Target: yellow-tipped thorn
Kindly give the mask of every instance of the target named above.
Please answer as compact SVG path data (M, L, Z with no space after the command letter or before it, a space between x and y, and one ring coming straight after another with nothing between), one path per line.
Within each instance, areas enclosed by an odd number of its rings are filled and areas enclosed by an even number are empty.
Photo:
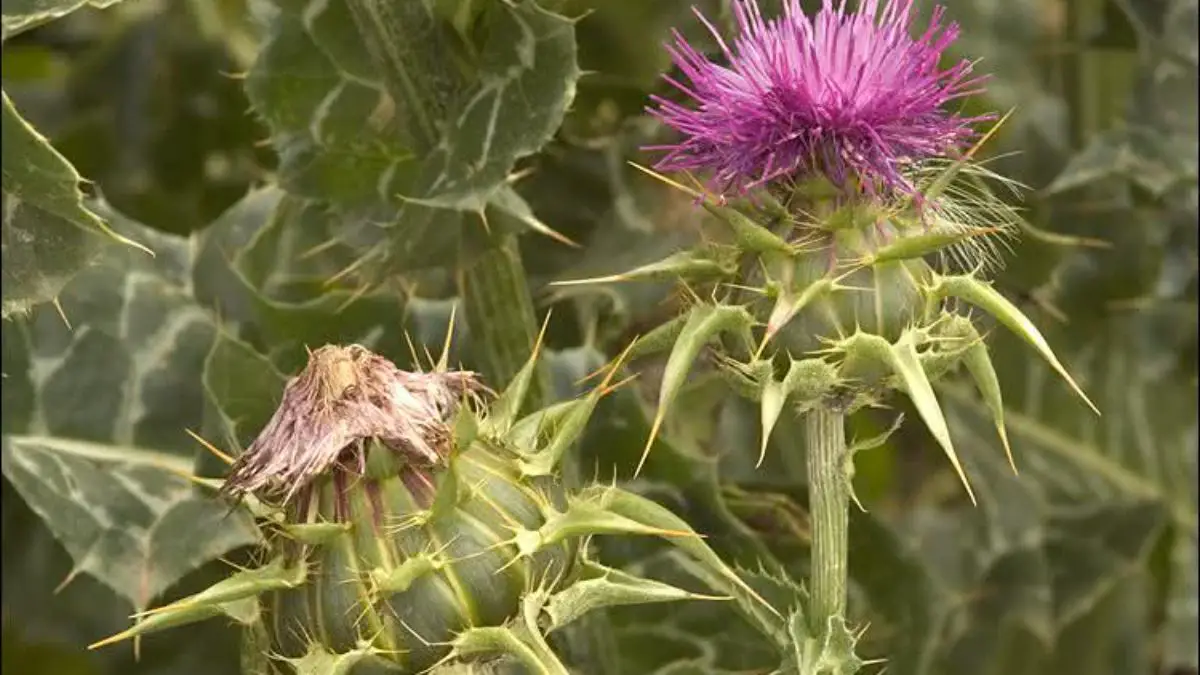
M633 374L609 386L602 386L600 389L602 397L606 396L637 379L639 375L637 374Z
M403 335L410 352L410 356L415 367L420 368L420 363L419 356L414 343L408 331L404 331Z
M964 155L962 159L967 160L971 159L982 146L995 135L998 131L1008 120L1015 112L1016 107L1010 109L985 133L978 140Z
M605 377L598 386L601 390L608 387L628 356L633 350L635 343L631 342L614 361L608 371Z
M327 288L332 287L346 277L351 274L368 261L368 255L364 255L357 258L351 263L341 270L332 275L323 285Z
M51 302L57 313L69 332L73 332L72 326L63 308L59 297L55 296Z
M374 288L371 283L364 283L357 289L343 302L335 309L334 313L339 314L362 298Z
M434 368L435 372L446 372L448 369L448 361L455 328L458 303L454 303L451 307L451 313L448 321L447 332L443 347L442 352Z
M755 469L760 469L765 460L765 457L769 443L769 435L765 434L764 433L760 449L760 453L755 464Z
M232 465L235 461L232 457L223 452L207 441L189 429L185 429L185 432L206 449L215 456L227 464Z
M666 184L690 195L698 199L708 200L708 196L701 192L697 191L667 177L637 163L629 160L628 164L634 168Z
M583 248L580 244L554 229L540 220L535 218L524 221L533 231L572 248Z
M1006 454L1006 457L1014 475L1019 475L1019 472L1015 464L1014 458L1007 434L1006 430L1002 422L998 422L996 427Z
M297 260L307 260L339 244L339 239L333 238L324 242L317 244L302 252L297 256Z
M90 651L118 643L133 637L135 638L135 659L138 658L138 636L134 636L132 628L118 633L91 644L86 647Z
M656 414L649 436L648 440L640 458L637 466L633 475L634 479L638 477L647 459L654 442L664 420L664 415L660 409Z
M57 586L53 589L52 594L56 595L64 589L75 579L81 570L74 566L72 569Z
M530 360L535 360L539 355L544 345L544 341L553 312L553 310L549 308L543 321L531 352Z
M572 287L598 284L617 283L625 280L624 275L617 274L602 277L598 277L579 279L573 279L550 282L548 287Z

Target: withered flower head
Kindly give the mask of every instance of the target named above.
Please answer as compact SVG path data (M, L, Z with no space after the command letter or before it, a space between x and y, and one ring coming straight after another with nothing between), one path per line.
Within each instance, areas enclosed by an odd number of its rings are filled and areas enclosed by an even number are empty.
M320 476L331 473L340 485L351 471L363 475L370 440L397 453L408 464L429 466L441 463L448 452L451 439L448 422L464 395L476 395L482 388L473 372L406 372L396 367L391 361L358 345L342 346L328 345L311 352L305 369L286 384L279 407L255 440L235 462L222 492L236 498L249 493L262 493L288 502Z

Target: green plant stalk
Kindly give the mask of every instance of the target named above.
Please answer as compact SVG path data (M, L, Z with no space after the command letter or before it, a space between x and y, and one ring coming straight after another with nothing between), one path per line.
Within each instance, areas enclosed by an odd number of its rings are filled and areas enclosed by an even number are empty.
M850 496L844 464L846 458L845 415L840 411L821 407L805 413L807 462L813 541L811 551L811 583L809 617L814 634L823 635L831 618L844 617L847 597L848 557L848 515Z
M484 249L478 253L464 269L460 279L460 292L463 299L467 322L472 335L472 349L485 382L494 389L508 383L531 357L537 335L536 319L516 235L504 235L489 239ZM528 392L527 407L538 410L548 404L548 385L544 370L539 366Z

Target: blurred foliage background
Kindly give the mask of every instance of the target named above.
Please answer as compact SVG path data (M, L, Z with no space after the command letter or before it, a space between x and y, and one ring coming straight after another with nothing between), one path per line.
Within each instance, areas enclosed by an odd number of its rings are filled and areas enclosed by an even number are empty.
M973 108L1016 111L987 150L994 169L1028 186L1020 201L1028 222L996 283L1032 317L1104 414L1096 419L1001 330L990 335L1020 477L1009 473L986 410L969 389L950 381L940 392L981 504L972 509L922 426L908 424L883 447L859 456L855 488L869 512L851 515L852 614L869 625L864 655L887 655L892 675L1045 673L1186 675L1197 673L1197 3L1193 0L956 0L947 11L964 29L954 55L974 59L993 79ZM68 282L58 299L71 329L49 303L6 318L3 330L3 427L6 445L40 436L168 448L185 458L197 450L181 429L211 427L209 400L253 389L209 354L214 335L228 324L286 373L297 369L305 344L357 340L404 362L404 330L420 343L439 344L456 291L454 259L437 257L358 298L353 282L331 290L323 283L356 258L355 247L313 248L331 239L325 211L293 195L306 178L280 159L247 96L248 73L274 19L270 5L253 0L145 0L42 3L4 2L3 86L13 105L86 179L90 207L157 252L153 261L130 247ZM521 160L517 189L539 220L580 246L527 232L518 241L538 320L551 310L550 396L569 396L581 378L673 312L670 283L551 291L546 282L629 269L699 235L705 217L688 201L627 166L661 131L642 111L669 64L661 45L672 26L708 45L685 0L554 0L545 7L574 18L582 80L562 126L540 153ZM3 486L2 669L21 675L206 675L236 671L238 633L217 621L145 639L138 660L126 645L89 653L84 645L126 627L132 604L161 601L117 592L91 575L104 551L68 551L12 484L28 480L6 455ZM799 434L781 422L764 469L753 468L758 445L755 407L729 397L719 382L699 376L686 390L644 476L633 484L679 511L726 556L749 568L769 556L803 579L807 562L806 492ZM697 603L604 615L622 656L588 661L581 673L756 673L756 656L719 606ZM576 458L578 475L627 476L641 451L659 363L647 359L637 385L606 399ZM643 542L605 541L608 554L663 577L678 575L671 557ZM112 392L142 382L155 388L156 407L123 430ZM200 589L225 569L218 561L166 577L165 599ZM448 20L463 21L486 0L437 2ZM154 352L156 330L178 320L170 359ZM882 432L889 418L864 414L853 420L856 436ZM5 208L5 303L13 280L9 203ZM469 366L484 347L467 335L457 356ZM51 22L32 12L53 5L81 7ZM723 2L697 1L707 16L731 18ZM112 487L97 481L82 491L97 494ZM289 71L304 80L302 54Z

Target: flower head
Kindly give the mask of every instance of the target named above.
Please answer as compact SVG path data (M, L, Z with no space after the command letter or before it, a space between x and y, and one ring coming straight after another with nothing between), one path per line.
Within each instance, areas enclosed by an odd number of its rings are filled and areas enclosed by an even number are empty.
M824 0L823 7L811 21L802 11L799 0L785 0L781 17L766 22L754 0L733 0L739 35L730 48L700 12L695 12L720 45L729 65L717 65L686 42L677 31L667 51L691 85L665 78L697 104L694 109L654 96L657 107L648 112L685 136L678 144L652 148L668 151L655 167L661 170L691 170L709 173L714 190L742 192L780 180L790 182L822 175L840 188L916 193L902 171L905 164L948 153L974 137L970 124L983 118L966 118L943 111L943 104L976 93L983 78L971 78L972 64L964 60L947 70L939 69L939 57L958 36L957 24L942 26L943 8L937 7L925 32L914 38L910 33L913 18L913 0L861 0L857 11L847 10L845 1Z
M260 490L281 497L285 504L298 493L304 495L314 479L329 472L340 487L350 472L364 474L369 443L375 441L399 455L408 465L427 466L439 464L449 450L450 430L447 421L464 394L478 393L482 386L471 372L412 373L400 370L392 362L358 345L343 346L327 345L311 353L306 368L287 384L277 410L248 449L236 461L222 491L234 497Z

